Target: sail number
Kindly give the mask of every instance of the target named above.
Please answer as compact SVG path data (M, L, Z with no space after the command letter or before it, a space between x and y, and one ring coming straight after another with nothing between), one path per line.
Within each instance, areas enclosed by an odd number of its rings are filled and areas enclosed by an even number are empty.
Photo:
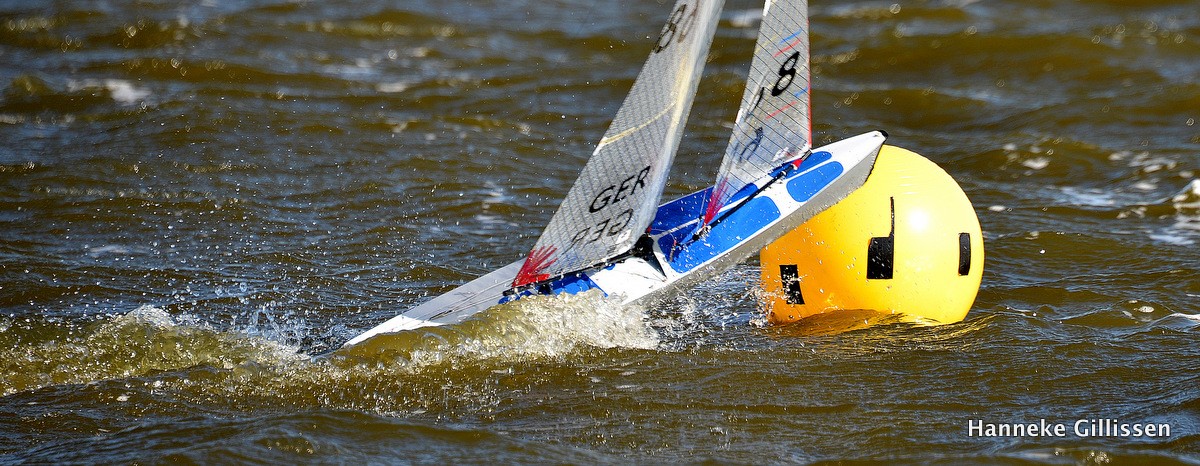
M648 165L641 169L637 174L628 176L621 183L608 186L600 191L594 198L589 207L589 212L595 213L600 211L612 204L624 200L627 196L632 195L637 192L638 188L645 188L645 178L650 174L651 166Z
M620 236L625 230L631 221L634 212L632 208L629 208L612 217L606 218L592 226L585 227L577 232L572 238L567 250L569 250L580 244L587 244L595 242L605 237Z
M771 93L773 97L778 96L787 90L794 81L797 70L796 69L800 56L800 51L792 53L781 65L778 72L779 77L773 86ZM787 78L786 84L784 84L784 78Z
M664 26L653 50L654 53L658 53L666 49L674 43L683 41L693 29L696 21L696 17L699 6L699 1L697 7L689 12L688 3L681 3L672 13L667 22Z
M647 165L637 172L626 177L619 183L607 186L596 194L589 205L589 212L594 214L603 211L633 195L640 190L646 188L646 180L651 171L651 166ZM587 226L578 231L572 238L567 250L581 244L586 244L598 241L606 237L618 236L625 232L631 222L634 212L631 207L610 216L607 216L601 220Z
M796 51L783 61L778 70L778 78L771 87L770 91L771 97L777 97L785 93L795 81L800 58L800 52ZM755 133L752 139L743 145L740 141L734 150L738 152L738 159L742 161L748 160L762 145L765 129L761 126L755 129ZM761 87L758 93L756 100L749 110L754 111L762 101L767 91L767 87Z
M764 129L761 127L755 129L755 135L753 139L744 145L739 141L733 150L738 152L737 156L739 161L743 161L748 160L750 156L756 152L761 145L764 137Z
M777 97L785 92L794 83L800 58L800 52L798 51L790 55L780 66L776 82L772 85L771 92L771 97ZM766 92L766 86L759 89L755 103L751 106L751 110L755 109L763 99Z

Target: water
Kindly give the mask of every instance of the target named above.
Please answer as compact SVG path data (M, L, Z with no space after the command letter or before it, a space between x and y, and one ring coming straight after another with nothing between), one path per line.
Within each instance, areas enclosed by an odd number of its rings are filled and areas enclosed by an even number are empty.
M987 261L980 295L965 322L938 327L885 324L840 334L760 325L754 260L663 305L625 310L589 296L504 307L466 325L392 337L330 358L310 359L405 308L527 253L627 92L670 6L664 2L504 1L144 2L0 2L0 463L319 462L428 463L787 463L879 461L893 463L1200 463L1200 253L1200 18L1192 1L1036 1L812 2L814 113L818 144L874 129L947 168L971 198L983 223ZM735 110L755 35L750 2L733 1L726 9L667 195L679 195L711 183ZM969 422L1037 423L1095 419L1171 426L1170 437L970 437Z

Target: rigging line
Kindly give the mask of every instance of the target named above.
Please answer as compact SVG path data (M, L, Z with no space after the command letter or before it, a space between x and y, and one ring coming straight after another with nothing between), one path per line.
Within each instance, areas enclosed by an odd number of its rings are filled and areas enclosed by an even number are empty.
M429 321L441 318L456 312L460 311L465 307L475 307L485 303L493 302L491 297L485 297L485 293L493 292L503 287L494 285L484 289L477 295L463 298L453 302L446 306L445 311L426 317L411 317L417 319ZM407 312L400 314L403 315L407 314Z
M680 71L675 78L673 85L670 88L669 96L673 97L667 105L659 112L638 125L628 128L614 135L602 138L593 152L593 154L598 153L605 146L630 135L650 125L664 116L673 110L679 112L681 100L688 97L686 93L682 92L689 83L688 74L682 71L693 72L696 64L688 65L688 69ZM617 115L620 116L620 110Z
M789 162L774 176L750 195L743 199L736 205L720 214L711 222L701 227L693 236L691 241L695 241L702 237L715 226L720 223L730 215L746 205L746 204L779 180L785 178L798 168L812 153L811 148L807 148L802 156L791 162Z

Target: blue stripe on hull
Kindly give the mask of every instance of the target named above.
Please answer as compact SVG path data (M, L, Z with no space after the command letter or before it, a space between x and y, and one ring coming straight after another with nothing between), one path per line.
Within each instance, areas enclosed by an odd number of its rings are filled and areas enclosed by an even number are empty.
M670 251L669 265L678 272L688 271L730 250L742 241L761 230L779 218L781 214L774 201L766 197L760 197L751 200L714 227L703 239L695 241L676 251L671 251L670 243L664 244L664 240L672 241L665 237L659 240L664 251Z
M711 188L707 188L677 199L663 205L658 208L656 215L649 228L651 234L655 235L672 230L697 219L703 214L706 200L711 196Z
M687 243L692 233L691 229L680 229L658 239L660 249L667 254L670 267L680 273L689 271L727 252L749 237L755 235L782 216L777 204L768 197L762 196L749 201L715 226L702 240ZM823 151L814 153L800 165L802 169L809 165L815 168L795 174L785 180L788 194L797 202L806 202L833 182L844 173L844 166L838 162L826 163L833 156L828 152ZM692 221L693 217L675 217L677 225ZM670 230L669 222L662 222L663 230ZM679 248L680 243L687 245Z
M813 170L804 173L787 181L787 190L790 196L797 202L806 202L834 181L844 172L844 168L839 162L833 162L821 166Z
M822 163L832 158L832 153L825 151L818 151L809 155L801 164L798 168L806 171L809 167L813 167Z
M575 273L553 281L549 284L550 290L550 294L562 294L564 293L573 295L593 289L600 289L598 285L585 273ZM535 289L528 289L518 294L512 295L503 295L496 304L502 304L520 299L526 296L530 296L540 294L545 294ZM601 289L604 296L607 297L608 293Z

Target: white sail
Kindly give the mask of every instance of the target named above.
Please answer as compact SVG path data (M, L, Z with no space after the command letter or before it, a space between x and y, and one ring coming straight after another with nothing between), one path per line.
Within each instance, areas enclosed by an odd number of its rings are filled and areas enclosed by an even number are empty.
M703 225L710 224L718 212L730 202L738 192L763 175L779 167L784 161L796 158L811 149L811 131L809 41L807 0L767 0L746 85L732 135L704 214Z
M583 170L514 279L513 286L522 286L596 265L630 250L654 217L670 165L673 160L720 13L723 0L678 0L629 94Z

